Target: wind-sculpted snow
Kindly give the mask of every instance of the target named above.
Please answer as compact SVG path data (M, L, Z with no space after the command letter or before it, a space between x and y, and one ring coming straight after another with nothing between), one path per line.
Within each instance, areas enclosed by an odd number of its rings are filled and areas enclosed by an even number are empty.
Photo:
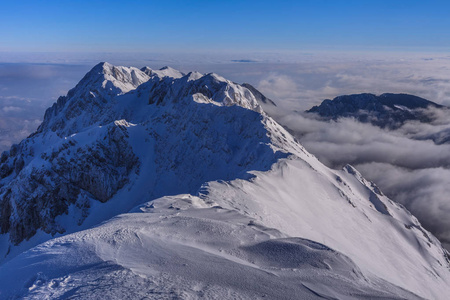
M351 165L338 172L327 168L311 155L282 127L265 114L252 91L215 74L183 73L169 68L158 70L117 67L105 63L94 67L77 86L47 111L44 122L35 134L2 155L0 169L0 224L3 235L0 239L0 249L6 258L0 266L0 298L58 299L79 298L135 299L140 298L275 299L360 298L413 299L420 298L447 299L450 294L450 276L448 254L435 237L426 231L408 211L385 196L374 183L367 181Z
M365 276L350 258L317 242L291 237L273 228L265 227L256 220L234 209L228 209L209 203L211 199L204 199L189 195L178 196L160 198L138 208L132 213L119 216L96 228L49 241L24 253L15 259L3 265L0 275L0 288L8 286L8 290L2 293L3 298L16 297L66 299L72 298L89 299L138 299L142 298L157 299L301 299L340 298L352 299L371 298L396 299L418 299L420 297L373 276Z
M223 208L235 208L256 220L255 225L261 224L278 230L292 237L298 236L321 243L351 258L364 274L372 274L400 287L407 289L423 297L433 299L446 299L450 292L450 276L448 255L437 239L421 227L417 219L401 206L385 197L374 184L365 180L360 173L348 166L342 171L332 171L312 157L292 158L281 161L269 172L255 172L256 177L250 182L243 180L237 180L230 182L212 182L203 187L201 195L207 199L212 199ZM377 207L373 202L373 196L377 197Z

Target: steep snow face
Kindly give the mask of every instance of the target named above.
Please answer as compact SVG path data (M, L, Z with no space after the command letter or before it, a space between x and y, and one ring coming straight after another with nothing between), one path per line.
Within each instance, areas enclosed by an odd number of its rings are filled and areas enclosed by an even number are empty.
M298 236L324 244L351 258L365 275L371 274L428 299L446 299L450 293L450 275L448 255L437 239L420 225L416 218L400 205L391 201L372 183L367 181L352 166L346 166L343 171L334 171L325 167L313 157L304 157L300 159L291 157L277 163L270 172L257 172L255 177L251 182L240 180L229 182L212 182L203 187L202 197L209 199L224 208L234 208L255 219L257 223L280 231L289 236Z
M37 132L2 155L0 169L0 251L6 259L0 266L0 295L4 298L63 298L72 296L82 298L110 297L118 299L153 294L157 297L206 298L337 298L447 299L450 294L449 258L438 241L430 234L402 207L386 198L374 184L365 180L353 167L347 166L341 171L330 170L309 153L284 129L263 112L251 90L231 82L215 74L190 73L181 77L173 70L158 73L148 69L117 68L104 64L97 66L62 100L47 111L45 120ZM132 82L131 71L141 75L144 81L132 90L126 90ZM72 232L77 232L57 238L24 252L41 241Z

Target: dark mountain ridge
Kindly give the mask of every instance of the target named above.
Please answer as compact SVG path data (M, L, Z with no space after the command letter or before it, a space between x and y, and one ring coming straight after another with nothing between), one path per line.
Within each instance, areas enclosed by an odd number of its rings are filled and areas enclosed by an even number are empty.
M358 122L369 123L384 128L395 129L400 127L407 121L417 121L427 123L433 121L433 116L427 112L427 109L433 108L440 109L447 109L446 107L425 99L413 95L386 93L379 96L367 93L358 94L338 96L332 100L326 99L318 106L313 107L306 112L311 113L316 113L326 120L336 120L340 118L355 118Z

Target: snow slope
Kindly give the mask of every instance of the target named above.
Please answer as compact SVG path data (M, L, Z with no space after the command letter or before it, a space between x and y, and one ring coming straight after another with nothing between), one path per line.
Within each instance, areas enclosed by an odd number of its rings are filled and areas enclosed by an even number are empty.
M260 299L314 299L324 297L353 299L382 297L388 299L418 299L418 297L378 278L363 275L351 259L321 244L301 238L289 236L275 229L263 226L254 219L236 211L209 204L203 199L188 194L161 198L141 207L133 213L121 215L96 228L53 240L34 248L4 265L0 277L3 286L8 286L8 293L2 295L8 297L13 294L32 299L59 298L104 299L136 299L141 298L168 299ZM17 282L17 277L27 279Z
M117 67L104 63L98 65L72 90L47 111L44 121L37 132L2 156L0 198L2 234L0 248L5 257L0 267L0 294L1 298L50 299L111 299L138 298L277 299L351 299L372 298L395 299L448 299L450 292L450 268L447 254L437 239L421 227L417 219L401 206L391 201L372 183L367 181L350 165L339 171L328 169L308 152L283 128L264 113L252 91L215 74L183 73L169 68L158 70Z

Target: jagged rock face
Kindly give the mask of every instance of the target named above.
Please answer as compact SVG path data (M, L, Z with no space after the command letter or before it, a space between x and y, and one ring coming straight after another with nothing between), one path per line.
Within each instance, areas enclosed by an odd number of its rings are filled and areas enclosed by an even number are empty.
M190 73L186 75L169 68L158 70L117 67L103 63L94 67L67 96L61 97L45 114L44 121L35 133L3 154L0 160L0 233L9 235L11 242L16 245L34 236L39 229L48 234L64 233L67 228L58 221L58 217L68 213L70 206L76 211L74 221L79 226L89 215L91 206L95 201L107 202L120 191L134 193L132 198L152 199L158 196L177 193L194 193L205 181L221 179L248 178L247 170L268 170L276 160L287 155L287 150L280 151L289 143L283 129L264 114L251 91L214 74ZM268 131L267 126L273 127L276 132ZM130 200L129 208L136 204Z
M76 221L80 224L87 215L90 200L106 201L128 182L129 176L132 171L138 172L139 163L128 142L126 129L120 126L111 125L106 129L99 139L85 145L80 146L76 140L69 140L43 153L38 159L26 154L26 159L32 161L24 168L24 161L19 151L10 156L2 166L7 166L10 161L14 164L15 169L7 176L2 177L1 198L1 233L9 233L11 242L17 244L23 240L32 237L39 228L49 234L62 233L66 230L55 221L56 217L68 211L69 205L74 204L81 210L81 217ZM33 140L27 140L18 146L25 148ZM40 164L33 162L37 159L43 160Z
M416 96L404 94L383 94L379 96L371 94L355 94L336 97L332 100L324 100L319 106L315 106L306 112L319 114L322 118L335 120L342 117L352 117L361 122L368 123L384 128L387 127L392 129L400 127L405 121L412 120L423 122L428 122L432 121L432 117L423 110L430 107L435 108L443 108L443 106Z
M77 186L91 194L94 198L104 202L111 198L115 192L124 186L132 169L139 166L137 158L134 154L127 140L128 136L127 130L125 126L117 125L119 126L109 126L103 139L96 140L93 144L77 148L76 153L72 155L70 146L76 146L76 142L70 141L67 147L63 147L51 153L51 157L46 157L52 164L52 170L61 177L68 179Z

